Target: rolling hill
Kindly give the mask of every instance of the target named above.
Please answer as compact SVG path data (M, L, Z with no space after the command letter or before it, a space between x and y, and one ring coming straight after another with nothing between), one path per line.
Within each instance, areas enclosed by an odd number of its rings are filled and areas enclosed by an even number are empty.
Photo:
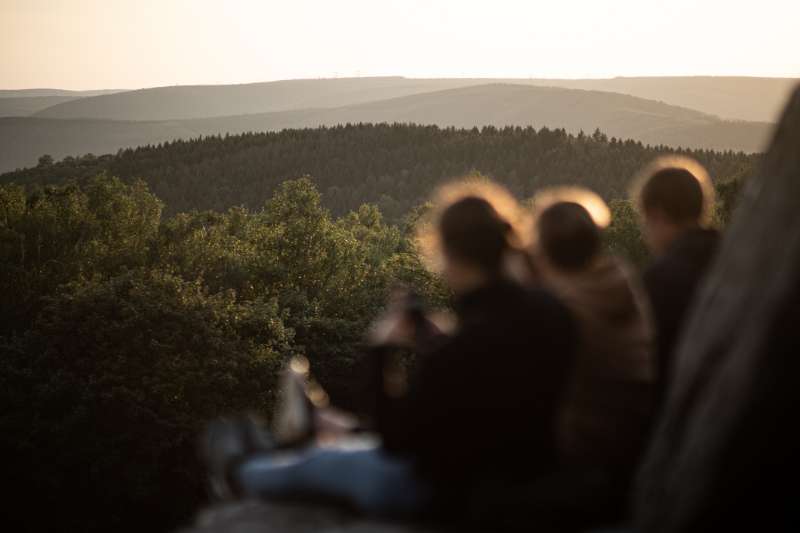
M23 116L28 116L42 110L58 104L76 99L74 96L34 96L30 97L12 97L0 98L0 117Z
M771 122L775 120L791 90L799 80L786 78L712 77L670 77L591 79L419 79L399 77L369 77L360 78L289 80L254 84L160 87L106 94L58 104L39 111L38 116L45 118L84 118L126 120L166 120L200 118L326 107L339 107L404 96L491 83L544 86L620 93L689 108L728 119Z
M5 98L37 97L60 96L65 96L77 98L84 97L90 97L99 95L115 93L125 91L120 89L90 90L79 91L71 90L44 88L34 88L32 89L10 89L0 90L0 99Z
M62 119L83 118L122 120L174 120L226 116L325 107L338 107L402 96L471 85L481 82L473 80L420 80L398 77L375 77L371 78L358 78L289 80L261 83L233 85L181 86L151 88L115 94L103 95L53 106L36 114L41 118L58 118Z
M611 137L640 140L645 143L700 148L741 150L751 152L760 151L772 129L769 123L728 122L696 111L615 93L515 85L495 84L446 90L333 109L312 110L186 121L188 127L202 131L220 131L235 132L269 130L367 122L434 124L442 127L505 126L527 126L561 128L574 133L582 131L590 133L598 128Z
M178 122L128 122L120 121L43 119L28 117L9 117L0 119L0 172L35 164L39 156L48 154L56 158L89 153L99 154L112 153L121 148L158 143L176 139L196 137L199 133L183 127Z
M556 79L529 80L529 83L546 86L615 92L668 103L674 105L694 109L726 119L771 122L775 122L785 106L792 91L799 84L800 80L791 78L724 77L698 76L694 77L621 77L609 79L584 79L580 80Z
M117 92L113 90L83 91L73 91L53 89L28 89L24 90L0 90L0 117L19 116L27 116L56 105L78 99Z
M354 123L411 123L470 128L474 126L525 126L561 128L574 133L582 131L590 133L599 128L610 137L629 138L653 145L686 146L697 148L742 150L748 152L759 151L768 138L772 127L769 123L729 122L696 111L615 93L515 85L493 84L452 89L335 108L310 109L187 120L155 121L68 120L33 117L0 119L0 172L33 165L39 156L46 153L56 158L87 153L103 154L123 148L209 135L263 131Z

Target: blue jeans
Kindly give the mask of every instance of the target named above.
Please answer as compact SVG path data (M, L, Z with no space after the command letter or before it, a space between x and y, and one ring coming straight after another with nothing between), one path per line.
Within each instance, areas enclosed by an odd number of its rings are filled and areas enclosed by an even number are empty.
M316 498L345 503L364 513L383 516L408 516L417 514L423 510L431 500L431 489L417 477L411 461L389 455L376 446L357 447L312 447L301 451L265 453L246 459L237 469L236 478L245 496L280 499Z

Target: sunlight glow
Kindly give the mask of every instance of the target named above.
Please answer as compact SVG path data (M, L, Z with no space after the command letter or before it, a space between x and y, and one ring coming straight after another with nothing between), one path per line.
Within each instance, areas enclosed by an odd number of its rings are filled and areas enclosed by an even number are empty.
M715 199L715 190L711 178L703 165L691 158L683 156L668 155L659 157L643 168L633 180L630 195L631 200L641 212L640 200L640 192L648 178L660 170L667 168L678 168L687 170L698 180L704 196L702 222L706 225L712 221Z
M0 0L0 88L58 87L67 89L134 88L183 84L244 83L279 79L358 76L568 78L675 75L713 75L800 76L800 33L795 30L800 16L800 3L795 0L729 0L649 2L638 0L565 0L558 2L451 0L343 0L331 3L319 0Z
M444 265L444 255L438 230L440 217L447 208L462 199L472 196L482 198L488 201L502 218L512 226L512 245L519 248L527 241L531 226L530 212L522 208L519 203L509 191L502 186L481 175L472 175L444 185L438 188L432 196L427 212L421 217L416 226L416 244L421 256L429 269L435 272L441 271Z
M541 213L549 207L560 202L568 202L577 204L583 207L588 212L595 224L600 228L606 228L611 222L611 212L607 204L599 195L588 189L580 187L565 186L545 189L536 194L533 199L533 208L535 213Z

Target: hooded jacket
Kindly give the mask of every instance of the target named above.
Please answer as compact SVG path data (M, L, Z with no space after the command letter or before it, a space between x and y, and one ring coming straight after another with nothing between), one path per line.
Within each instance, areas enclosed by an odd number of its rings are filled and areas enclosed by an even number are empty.
M648 434L652 414L655 371L652 341L653 334L647 301L640 283L629 267L619 259L601 255L586 268L575 272L554 271L546 274L544 281L566 304L577 318L581 335L577 359L558 420L558 438L560 455L567 468L601 468L618 477L629 478L637 464Z

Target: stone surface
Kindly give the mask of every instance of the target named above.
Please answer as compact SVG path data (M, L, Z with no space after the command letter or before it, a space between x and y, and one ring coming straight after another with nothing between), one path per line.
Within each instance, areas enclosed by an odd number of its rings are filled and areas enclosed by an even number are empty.
M780 521L788 495L781 491L779 481L796 483L797 477L785 471L796 462L795 429L800 392L797 387L800 304L800 87L788 105L757 175L746 184L744 195L723 240L721 250L694 305L692 316L678 350L673 387L641 472L637 501L637 521L642 531L663 533L747 528L773 532L766 521Z
M420 525L382 521L360 517L349 512L332 507L303 503L285 503L250 501L216 505L201 512L194 527L182 533L415 533L433 533L435 529Z

